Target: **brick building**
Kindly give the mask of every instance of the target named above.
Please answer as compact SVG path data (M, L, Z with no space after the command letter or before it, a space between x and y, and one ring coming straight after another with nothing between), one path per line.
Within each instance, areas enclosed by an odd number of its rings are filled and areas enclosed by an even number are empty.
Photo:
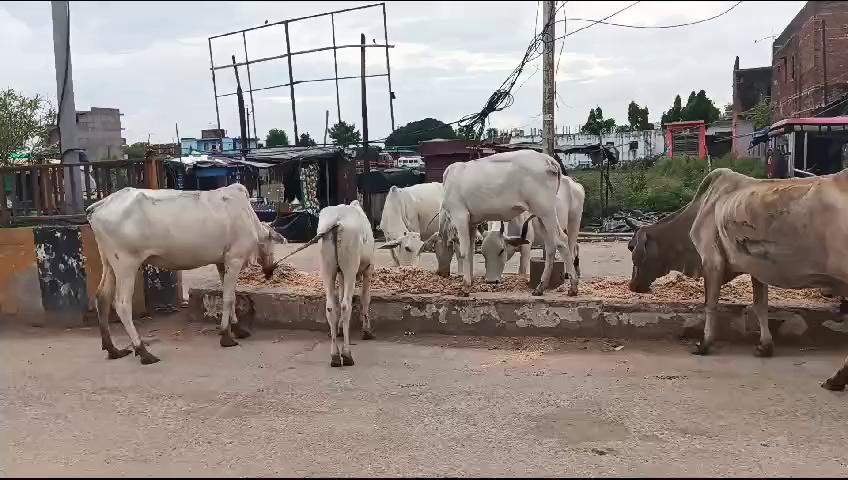
M848 1L809 1L805 5L774 41L772 52L772 122L793 117L832 116L848 113L848 41Z
M761 152L749 152L750 137L746 136L752 134L754 130L750 112L758 103L771 97L772 73L772 67L761 67L740 69L738 55L735 60L733 71L733 107L731 123L731 129L733 140L732 152L738 157L751 156L749 155L761 156Z

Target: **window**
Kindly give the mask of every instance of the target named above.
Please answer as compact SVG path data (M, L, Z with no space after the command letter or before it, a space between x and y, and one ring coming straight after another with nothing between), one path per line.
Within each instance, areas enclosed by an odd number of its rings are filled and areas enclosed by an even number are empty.
M791 67L792 67L791 72L791 78L794 82L795 78L795 72L796 66L795 57L793 54L792 58L792 62Z
M634 151L638 149L638 141L632 141L630 142L629 143L629 150L630 150Z

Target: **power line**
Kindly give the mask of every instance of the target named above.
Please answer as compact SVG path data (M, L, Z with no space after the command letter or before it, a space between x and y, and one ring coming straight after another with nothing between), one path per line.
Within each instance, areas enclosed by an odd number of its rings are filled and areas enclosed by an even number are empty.
M569 33L567 33L559 38L564 38L589 28L600 23L604 23L604 21L625 11L640 3L640 0L637 0L631 4L607 16L600 20L592 20L593 23L587 25Z
M678 24L658 26L632 25L604 21L609 17L599 20L576 18L567 19L574 21L580 21L595 22L591 25L598 24L598 23L613 26L638 29L668 29L694 25L706 22L720 17L728 13L740 5L743 1L738 1L729 8L713 16L696 21ZM578 30L571 33L576 33Z

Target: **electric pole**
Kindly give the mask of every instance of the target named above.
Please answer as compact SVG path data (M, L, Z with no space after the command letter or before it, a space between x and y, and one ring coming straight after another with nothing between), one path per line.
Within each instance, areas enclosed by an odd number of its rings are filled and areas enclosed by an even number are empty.
M74 165L79 164L79 143L77 130L69 39L70 35L69 5L68 1L51 1L55 67L57 83L57 97L59 101L59 114L58 123L60 138L60 157L63 164ZM80 171L78 167L67 168L64 182L65 193L65 203L69 213L76 214L83 212L82 184Z
M554 50L555 40L555 1L545 0L543 4L543 39L544 43L543 66L543 103L542 107L543 117L543 152L555 158L555 136L554 117L555 95Z

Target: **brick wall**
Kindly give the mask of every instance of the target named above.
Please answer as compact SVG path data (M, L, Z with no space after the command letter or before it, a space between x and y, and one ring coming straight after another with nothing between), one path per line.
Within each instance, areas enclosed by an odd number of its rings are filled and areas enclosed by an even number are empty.
M848 94L848 2L840 1L808 2L774 42L772 60L772 89L773 121L791 117L814 116L823 106Z

